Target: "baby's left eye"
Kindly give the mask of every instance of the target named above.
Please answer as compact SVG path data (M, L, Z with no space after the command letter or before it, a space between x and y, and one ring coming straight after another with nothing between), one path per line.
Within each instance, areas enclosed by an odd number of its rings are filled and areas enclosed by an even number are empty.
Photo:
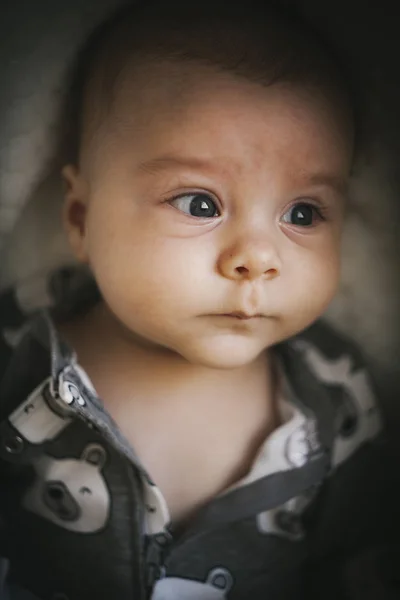
M190 193L179 196L170 201L171 205L185 213L198 218L213 218L221 216L215 201L207 194L198 192L200 193Z
M309 227L314 225L315 221L322 220L322 216L319 210L314 205L305 202L301 202L293 206L283 215L282 220L286 223L297 226L304 227Z

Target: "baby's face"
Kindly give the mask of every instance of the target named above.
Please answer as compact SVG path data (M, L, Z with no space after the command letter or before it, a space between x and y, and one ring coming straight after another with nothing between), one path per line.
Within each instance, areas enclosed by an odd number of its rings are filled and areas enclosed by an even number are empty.
M344 194L350 167L352 147L344 116L319 95L283 83L266 87L204 66L160 64L140 68L131 83L127 79L119 91L113 110L97 142L97 149L84 149L81 173L68 166L64 172L69 183L65 213L70 240L78 258L90 265L107 305L118 320L139 340L174 351L191 362L219 368L243 366L256 358L264 349L302 330L322 314L334 294L338 282L340 238L344 206Z

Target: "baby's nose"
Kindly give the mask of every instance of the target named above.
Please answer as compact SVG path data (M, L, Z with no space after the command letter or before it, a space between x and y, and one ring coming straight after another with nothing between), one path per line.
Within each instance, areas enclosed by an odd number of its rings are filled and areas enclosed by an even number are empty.
M223 251L220 256L218 263L218 270L224 277L234 280L254 280L260 278L268 280L276 278L279 275L281 267L279 257L274 245L266 240L261 239L257 240L240 242Z

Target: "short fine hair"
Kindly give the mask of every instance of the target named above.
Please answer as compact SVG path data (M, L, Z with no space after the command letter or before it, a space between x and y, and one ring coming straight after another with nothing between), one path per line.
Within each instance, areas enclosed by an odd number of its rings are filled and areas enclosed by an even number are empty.
M64 142L68 162L78 162L83 129L89 126L94 132L109 113L118 90L118 82L128 66L144 59L182 61L212 66L266 86L279 82L288 82L318 88L328 94L341 97L352 113L351 96L345 74L335 53L299 16L267 2L261 3L209 0L193 3L180 0L149 0L125 5L92 32L78 55L68 97L67 131Z

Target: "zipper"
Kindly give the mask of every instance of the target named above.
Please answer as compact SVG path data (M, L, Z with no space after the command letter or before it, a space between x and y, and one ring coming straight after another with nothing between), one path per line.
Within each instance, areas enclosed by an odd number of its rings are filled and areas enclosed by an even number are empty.
M147 536L145 543L146 582L146 586L147 598L150 598L154 587L158 580L162 579L165 575L165 563L166 557L170 549L172 542L172 535L166 530L165 532L151 536Z

